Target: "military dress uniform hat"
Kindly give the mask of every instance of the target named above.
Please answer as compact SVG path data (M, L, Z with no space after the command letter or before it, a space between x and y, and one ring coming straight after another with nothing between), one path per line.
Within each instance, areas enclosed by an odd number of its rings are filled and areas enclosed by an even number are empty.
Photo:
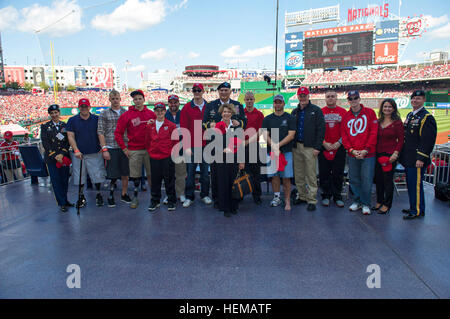
M59 105L55 104L53 104L49 106L48 109L48 113L52 113L51 112L56 110L59 111L60 111L60 109Z
M226 88L231 89L231 87L230 83L226 82L221 83L218 87L217 90L220 90L222 88Z
M425 91L421 90L416 90L412 93L411 98L418 96L422 96L425 97L426 95Z

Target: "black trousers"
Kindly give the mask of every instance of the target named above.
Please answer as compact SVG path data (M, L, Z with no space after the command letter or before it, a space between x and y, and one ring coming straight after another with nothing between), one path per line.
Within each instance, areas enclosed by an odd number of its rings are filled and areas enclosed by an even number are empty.
M217 183L219 211L230 212L237 210L239 201L232 198L232 189L233 183L237 175L238 171L238 163L216 163L217 179L218 183Z
M251 176L252 180L252 185L254 189L252 194L254 198L260 197L262 193L261 186L261 163L258 157L259 149L259 144L256 149L257 149L257 154L252 154L256 159L256 163L250 163L250 155L249 153L250 149L248 145L245 149L245 160L246 158L245 167L245 171Z
M211 193L213 201L216 202L218 201L218 189L217 170L217 163L214 162L210 164L211 183Z
M330 199L333 197L334 201L342 200L342 194L343 180L346 158L346 153L345 149L342 145L337 151L336 155L333 161L328 161L324 156L322 152L318 155L319 167L319 176L320 186L322 190L322 199Z
M162 182L164 179L166 194L168 197L168 201L172 203L176 203L175 180L175 164L170 157L163 159L156 159L150 158L151 168L151 201L160 202L161 196L161 190Z
M377 158L375 166L375 178L376 188L377 202L390 208L391 208L393 199L394 189L394 177L395 169L397 162L392 163L393 169L388 172L384 172L381 166L378 161L379 156L387 156L389 157L393 154L377 154Z

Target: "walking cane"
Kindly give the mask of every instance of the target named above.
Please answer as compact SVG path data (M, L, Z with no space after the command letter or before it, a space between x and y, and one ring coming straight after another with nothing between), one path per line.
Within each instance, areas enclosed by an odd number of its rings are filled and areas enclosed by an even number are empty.
M81 158L80 162L79 181L78 196L77 211L77 215L80 215L80 206L81 202L82 188L82 182L81 184L82 178L82 174L83 162L83 158Z

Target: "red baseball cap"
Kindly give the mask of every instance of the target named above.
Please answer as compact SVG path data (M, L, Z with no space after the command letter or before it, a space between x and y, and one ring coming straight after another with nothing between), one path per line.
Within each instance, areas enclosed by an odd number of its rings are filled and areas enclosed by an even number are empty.
M89 106L89 107L91 106L89 100L85 98L81 98L83 99L80 99L78 103L78 107L85 106Z
M308 88L304 87L300 87L297 92L297 95L306 94L304 95L308 95L310 94L310 90L309 92Z
M392 170L392 163L389 162L389 157L385 156L384 156L378 158L378 161L381 166L383 171L386 172L388 172Z
M197 87L201 89L203 92L204 90L204 88L202 84L200 83L195 83L193 86L193 88Z
M277 169L278 172L282 172L285 170L285 166L286 166L288 162L287 162L285 157L283 153L280 153L277 160L278 160L278 164ZM275 153L271 152L270 155L271 160L277 159L276 158Z
M9 139L13 137L13 135L12 131L6 131L4 134L4 138L7 139Z
M168 97L168 101L172 100L173 99L179 101L179 97L176 95L171 95Z
M325 151L327 150L323 151L323 154L325 158L329 161L333 161L336 155L336 152L334 151Z
M155 102L154 109L156 110L158 108L162 108L166 109L166 107L164 103L162 102L157 102L156 104Z
M145 98L144 92L141 90L136 90L130 93L131 98L132 97L134 97L136 95L141 95Z

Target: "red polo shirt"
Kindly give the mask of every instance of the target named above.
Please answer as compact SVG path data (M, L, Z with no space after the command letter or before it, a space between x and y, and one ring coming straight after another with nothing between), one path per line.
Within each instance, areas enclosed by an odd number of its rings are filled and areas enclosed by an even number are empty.
M245 115L247 118L247 124L246 129L252 128L257 132L262 126L262 122L263 124L264 117L263 113L254 107L252 111L250 113L247 108L244 109ZM255 132L253 132L253 134L248 135L250 136L245 136L245 140L247 140L255 134Z

